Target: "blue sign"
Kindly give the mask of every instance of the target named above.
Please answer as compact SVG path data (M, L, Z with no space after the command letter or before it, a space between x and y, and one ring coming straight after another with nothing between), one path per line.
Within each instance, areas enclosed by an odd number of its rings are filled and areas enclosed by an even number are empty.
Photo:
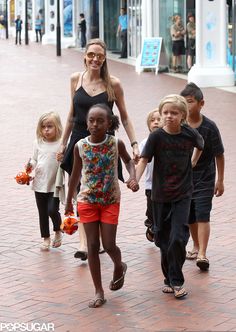
M154 37L152 38L145 38L143 42L142 50L141 55L141 62L140 67L147 68L154 68L158 67L159 63L161 48L162 42L162 38L160 37Z

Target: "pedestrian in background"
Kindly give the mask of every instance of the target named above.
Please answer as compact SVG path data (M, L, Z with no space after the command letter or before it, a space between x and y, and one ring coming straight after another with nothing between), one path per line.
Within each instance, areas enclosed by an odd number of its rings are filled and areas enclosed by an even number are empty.
M174 15L173 18L173 23L171 27L170 32L172 40L172 66L173 70L175 73L183 71L182 70L182 57L185 53L185 46L184 37L186 33L186 32L182 23L182 20L180 15Z
M128 21L128 17L126 13L126 9L125 8L121 8L120 12L119 21L117 32L117 37L120 35L122 45L121 54L120 58L127 58L127 31Z
M127 266L122 260L120 248L116 244L116 238L118 221L120 206L120 192L118 180L118 167L117 169L118 156L120 156L125 164L129 175L128 184L131 179L136 186L134 191L138 190L138 186L135 176L135 170L134 163L127 151L124 142L106 133L119 129L119 118L113 114L109 106L105 104L98 104L91 107L87 116L87 124L90 135L76 143L74 150L74 160L72 174L70 180L65 213L73 212L72 200L79 181L81 181L80 191L77 197L78 207L78 212L86 233L88 246L88 261L95 289L95 298L89 302L89 308L96 308L102 306L106 301L102 284L99 250L100 246L99 234L101 231L101 236L103 247L114 263L114 268L113 277L109 287L111 291L117 291L123 287Z
M187 33L187 62L188 70L190 70L193 64L193 60L195 56L195 39L196 31L195 20L195 16L191 13L189 13L188 16L188 22L186 27Z
M196 164L201 154L204 144L202 136L194 129L185 124L187 119L188 109L187 103L183 97L178 95L169 95L162 99L158 107L161 117L163 127L156 130L150 134L141 155L141 158L136 169L136 177L138 182L143 173L148 162L154 158L153 180L152 185L152 192L154 227L154 234L155 244L160 248L161 256L161 265L163 274L165 278L164 281L163 293L173 293L176 299L186 296L187 292L183 286L184 282L184 276L182 270L186 257L186 247L189 237L189 232L188 221L191 198L193 189L192 176L192 169ZM130 182L131 189L133 188Z
M144 225L147 227L146 234L147 239L152 242L154 241L153 224L152 202L151 197L152 184L153 168L153 159L151 162L147 164L145 175L145 194L147 203L146 214L147 219L144 221ZM161 126L161 119L160 114L158 109L156 108L148 114L147 119L147 125L150 133L152 132ZM143 150L148 138L146 137L147 138L143 139L139 145L140 152L141 154Z
M109 74L106 56L106 45L101 39L91 39L86 46L84 57L85 70L82 72L77 72L71 75L71 104L59 152L64 157L61 166L68 174L71 174L73 165L73 154L74 146L80 139L89 135L86 119L89 109L94 105L100 103L105 103L112 110L114 103L116 104L120 115L121 121L128 136L133 150L133 157L138 161L139 153L138 144L135 135L134 127L127 112L124 97L124 92L120 80L116 77ZM87 253L86 240L81 223L79 223L80 248L75 254L75 258L87 259ZM118 167L119 174L119 179L123 181L121 167ZM67 144L70 137L69 145Z
M34 143L33 155L32 157L26 166L26 171L34 170L35 173L32 184L32 189L34 190L36 202L39 214L39 220L41 236L43 238L43 242L41 245L41 250L49 250L51 243L49 221L49 217L51 218L55 235L52 244L54 248L61 246L62 236L60 229L61 221L61 217L59 211L59 203L60 205L59 197L54 197L54 193L56 190L56 181L57 173L60 169L57 159L57 152L59 148L62 131L62 127L60 118L58 114L53 112L49 112L42 115L39 120L36 131L37 138Z
M15 21L16 35L15 44L17 45L19 41L19 44L21 44L21 37L22 25L23 23L20 16L21 15L17 15L17 19Z
M81 48L85 48L87 42L86 37L86 31L87 29L85 17L83 13L80 13L80 22L79 24L80 34Z
M5 39L6 37L6 23L4 19L4 16L2 15L0 15L0 39Z
M35 28L36 38L36 42L42 41L42 20L39 15L37 15L35 21Z
M188 251L186 258L189 259L196 259L197 266L202 270L207 270L209 267L209 260L206 255L207 248L210 235L210 214L212 207L212 200L214 196L219 197L224 193L224 149L220 132L215 123L204 115L201 114L202 107L204 106L204 98L201 89L193 83L188 83L181 92L181 95L187 100L189 112L187 119L189 125L197 130L202 136L205 142L203 152L196 166L193 170L193 180L194 188L191 203L189 222L191 235L193 240L193 246L192 250ZM216 176L216 169L217 171L217 179Z

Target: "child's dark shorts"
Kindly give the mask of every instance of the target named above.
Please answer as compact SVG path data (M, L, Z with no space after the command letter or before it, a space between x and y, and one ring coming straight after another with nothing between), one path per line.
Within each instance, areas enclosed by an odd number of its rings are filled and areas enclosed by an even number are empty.
M193 224L196 222L209 222L210 220L210 214L212 207L212 197L201 197L199 198L194 198L191 200L190 211L189 220L189 224Z

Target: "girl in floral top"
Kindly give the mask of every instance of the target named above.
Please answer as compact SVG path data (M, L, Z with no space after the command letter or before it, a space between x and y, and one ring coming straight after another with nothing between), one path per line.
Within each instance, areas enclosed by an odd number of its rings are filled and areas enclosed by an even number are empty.
M113 278L109 285L110 290L115 291L123 287L125 274L128 266L122 261L120 249L116 244L116 236L120 204L120 191L118 182L117 165L118 156L120 156L125 164L130 176L128 183L132 180L137 184L131 189L136 192L139 188L135 178L135 172L134 163L127 151L123 141L117 139L113 136L106 133L118 129L119 125L119 118L113 114L108 106L104 104L98 104L91 107L88 113L87 120L88 129L91 135L82 139L75 145L73 169L70 180L65 213L73 212L72 199L79 181L81 181L80 191L78 195L78 212L80 216L80 220L84 225L86 235L88 244L88 258L90 270L95 288L95 298L89 302L89 307L94 308L99 307L105 303L104 292L102 285L99 254L100 243L99 238L99 230L100 228L103 247L111 258L114 264L114 269Z

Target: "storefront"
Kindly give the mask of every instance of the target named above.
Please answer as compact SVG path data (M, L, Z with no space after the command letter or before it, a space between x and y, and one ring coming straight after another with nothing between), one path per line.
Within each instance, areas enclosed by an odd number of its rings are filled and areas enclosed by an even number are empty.
M228 7L228 35L227 54L227 62L233 70L235 74L235 81L236 79L236 0L230 0L232 1L227 1Z

